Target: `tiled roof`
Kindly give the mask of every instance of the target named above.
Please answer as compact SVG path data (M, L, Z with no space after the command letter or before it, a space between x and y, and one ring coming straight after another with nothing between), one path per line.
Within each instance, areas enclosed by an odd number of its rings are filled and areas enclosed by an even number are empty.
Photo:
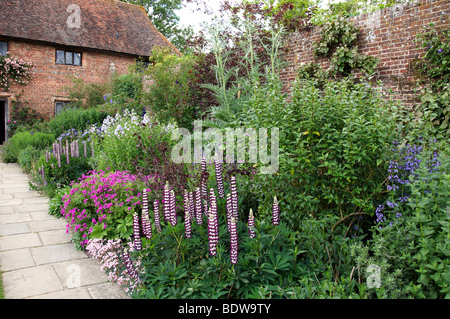
M142 7L125 3L117 0L0 0L0 36L32 40L71 46L103 50L131 54L139 56L149 56L154 46L171 46L175 52L179 52L153 25Z

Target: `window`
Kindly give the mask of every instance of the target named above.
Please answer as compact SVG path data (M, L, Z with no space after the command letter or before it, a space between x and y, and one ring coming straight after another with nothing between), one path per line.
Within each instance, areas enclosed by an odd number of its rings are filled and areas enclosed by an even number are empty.
M82 59L81 54L82 53L62 50L56 50L56 64L70 65L81 66Z
M64 111L65 106L70 103L66 101L55 101L55 115L58 115L63 109Z
M8 43L6 42L0 41L0 56L6 56L6 54L8 51Z

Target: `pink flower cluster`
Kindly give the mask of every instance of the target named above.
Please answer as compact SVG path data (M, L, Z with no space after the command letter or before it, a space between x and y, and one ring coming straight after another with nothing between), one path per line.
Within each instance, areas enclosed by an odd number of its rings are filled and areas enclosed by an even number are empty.
M84 174L78 183L72 184L72 188L69 194L64 195L62 199L63 203L61 212L68 222L67 227L67 231L83 232L81 244L83 246L87 243L89 235L93 230L93 226L99 223L103 223L103 229L106 229L108 216L115 213L128 213L132 214L142 202L142 192L138 189L142 189L140 184L153 181L153 177L145 177L143 182L137 176L126 172L119 171L112 173L90 171L86 174Z
M133 245L129 242L126 250L124 247L124 243L119 239L112 240L96 239L88 240L86 247L86 252L93 258L97 260L101 263L101 270L106 272L110 281L115 282L120 286L124 288L125 292L130 293L142 282L137 275L141 270L141 261L138 259L132 262L127 251L133 251Z
M12 81L18 84L22 85L26 85L30 79L33 73L32 69L35 65L31 62L27 62L21 59L12 58L8 55L5 57L0 57L0 88L4 90L8 90L10 86Z

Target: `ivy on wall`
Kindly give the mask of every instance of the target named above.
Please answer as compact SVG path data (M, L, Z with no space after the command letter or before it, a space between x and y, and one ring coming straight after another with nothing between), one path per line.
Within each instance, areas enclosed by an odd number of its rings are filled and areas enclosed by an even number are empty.
M421 110L429 116L431 121L440 129L444 136L450 136L450 42L449 38L450 34L450 28L437 30L433 24L430 24L429 28L424 29L424 31L418 34L417 39L418 46L425 49L425 53L415 61L413 64L418 80L418 84L426 84L421 95Z
M353 71L359 71L363 74L372 74L379 60L373 56L363 55L358 53L357 40L360 33L360 30L342 16L337 16L323 24L320 36L320 41L315 43L313 48L315 57L325 57L330 59L330 66L327 70L314 62L301 66L298 70L298 76L301 78L316 78L322 85L326 80L331 78L336 79L342 78L350 76Z

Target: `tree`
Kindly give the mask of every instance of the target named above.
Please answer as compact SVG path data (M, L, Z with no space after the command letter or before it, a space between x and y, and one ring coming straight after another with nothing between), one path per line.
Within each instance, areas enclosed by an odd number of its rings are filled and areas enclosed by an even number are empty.
M193 0L121 0L121 1L142 6L146 11L150 19L156 28L167 38L182 52L187 40L193 35L193 30L191 26L185 28L179 26L180 19L175 12L183 7L183 2L190 2Z

